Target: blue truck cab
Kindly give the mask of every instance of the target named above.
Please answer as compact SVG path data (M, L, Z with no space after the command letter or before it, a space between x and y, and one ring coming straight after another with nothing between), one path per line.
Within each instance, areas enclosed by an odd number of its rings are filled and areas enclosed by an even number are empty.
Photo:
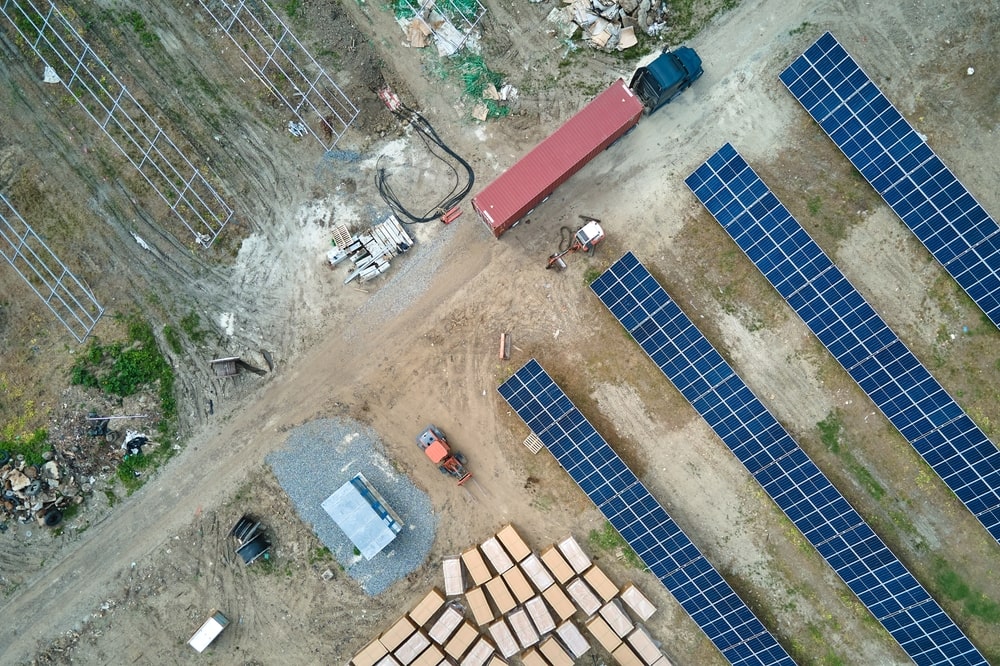
M651 114L669 102L686 89L703 74L702 60L695 51L688 47L680 47L672 51L664 50L655 60L648 65L637 69L632 78L629 88L633 90L642 101L647 115Z

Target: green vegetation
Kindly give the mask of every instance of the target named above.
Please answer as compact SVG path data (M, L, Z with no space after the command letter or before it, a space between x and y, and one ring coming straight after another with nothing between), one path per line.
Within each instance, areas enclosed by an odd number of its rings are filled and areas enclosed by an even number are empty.
M601 530L591 530L588 536L589 543L596 549L613 554L622 559L631 567L642 570L646 570L646 566L634 551L614 528L611 524L606 522Z
M132 27L135 33L139 36L140 42L143 46L148 48L156 45L160 40L157 34L150 30L143 16L137 11L131 11L122 15L122 19Z
M817 195L810 198L807 203L808 209L811 215L817 215L821 212L822 208L822 201L821 196Z
M48 441L48 434L45 429L39 428L25 435L18 435L9 438L5 437L0 440L0 449L8 452L12 458L22 454L28 465L42 465L45 461L44 454L52 449Z
M602 273L602 269L595 267L589 267L584 271L583 279L585 286L590 286Z
M803 21L798 27L793 29L788 32L789 36L795 36L804 33L815 26L811 23L807 21Z
M163 418L158 427L163 434L169 430L169 422L176 416L176 401L173 394L174 378L173 370L163 357L158 347L150 325L138 316L132 316L125 320L128 332L127 345L119 342L103 346L95 340L88 346L83 355L71 368L71 382L75 385L99 388L106 393L123 397L134 395L143 387L159 384L159 393Z
M114 507L118 503L119 499L114 490L110 488L105 488L104 493L109 503L109 507Z
M943 594L950 599L963 602L965 612L990 624L1000 624L1000 604L986 597L983 593L976 591L954 571L944 559L936 557L935 566L935 580Z
M165 325L163 328L163 334L166 341L171 350L176 354L180 355L183 349L181 344L181 340L178 331L170 325Z
M181 328L184 332L194 343L199 344L203 343L208 334L200 328L200 316L193 310L180 320Z
M838 413L834 410L824 420L817 423L817 427L820 433L820 440L829 451L835 454L844 462L845 466L859 484L876 500L880 500L887 494L884 488L864 465L847 449L841 446L842 424Z
M127 341L105 345L93 340L71 369L71 383L99 389L105 393L122 397L133 395L145 387L157 387L162 418L156 426L162 436L170 434L176 415L177 405L174 393L174 373L158 348L151 326L138 315L122 318L127 327ZM144 483L144 471L153 469L173 455L175 449L161 445L148 454L126 456L116 472L129 495Z
M314 548L309 554L308 559L309 564L313 564L326 562L332 560L333 556L329 548L322 546Z
M289 18L295 18L302 6L302 0L286 0L283 4L283 9Z

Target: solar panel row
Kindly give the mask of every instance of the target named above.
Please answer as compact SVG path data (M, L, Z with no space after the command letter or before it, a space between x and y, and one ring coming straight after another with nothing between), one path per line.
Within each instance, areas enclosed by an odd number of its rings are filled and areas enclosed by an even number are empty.
M681 393L703 417L795 525L917 664L986 664L978 650L842 496L633 254L629 252L592 283L591 288Z
M1000 542L1000 451L892 331L730 144L725 145L687 178L688 185L729 234L892 423L992 535Z
M832 35L828 31L780 75L780 79L854 165L925 246L996 325L1000 328L1000 227L928 146Z
M730 663L742 665L793 664L792 659L620 458L537 362L533 358L498 388L500 394L544 444L643 561L691 616Z

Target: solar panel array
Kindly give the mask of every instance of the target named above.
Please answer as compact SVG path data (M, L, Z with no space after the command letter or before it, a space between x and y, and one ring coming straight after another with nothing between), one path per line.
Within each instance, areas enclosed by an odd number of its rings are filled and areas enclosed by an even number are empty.
M537 362L533 358L498 388L499 393L537 436L649 568L691 616L730 663L742 665L793 664L792 659L620 458Z
M1000 540L1000 451L902 342L794 218L731 145L727 144L687 178L688 185L734 240L899 431L995 538Z
M592 289L679 391L702 416L781 509L893 637L916 664L987 664L976 648L817 467L635 256L629 252L592 283Z
M780 75L780 79L854 165L925 246L996 325L1000 328L1000 227L928 146L832 35L828 31Z

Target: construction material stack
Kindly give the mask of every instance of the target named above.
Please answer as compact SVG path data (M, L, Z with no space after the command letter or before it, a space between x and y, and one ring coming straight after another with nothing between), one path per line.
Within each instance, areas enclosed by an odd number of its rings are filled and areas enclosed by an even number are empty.
M395 216L391 214L385 221L373 226L367 231L352 237L342 225L334 229L334 239L335 247L328 252L327 259L331 266L335 267L346 259L350 259L354 266L345 279L344 285L356 279L362 282L367 282L388 270L392 258L409 250L414 242Z
M441 566L446 580L467 579L473 584L469 590L446 595L433 588L414 608L350 661L353 666L498 666L515 657L528 666L569 666L591 651L591 642L601 646L621 666L671 666L669 661L643 624L657 609L631 582L622 589L591 559L571 536L535 555L514 528L508 524L493 536L455 557L445 558Z

